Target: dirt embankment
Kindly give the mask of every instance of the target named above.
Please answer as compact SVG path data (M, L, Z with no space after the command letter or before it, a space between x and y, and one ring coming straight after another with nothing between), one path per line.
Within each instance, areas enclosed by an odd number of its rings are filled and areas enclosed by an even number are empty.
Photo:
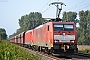
M77 48L78 46L78 50L83 50L87 49L90 50L90 44L89 46L85 45L78 45Z

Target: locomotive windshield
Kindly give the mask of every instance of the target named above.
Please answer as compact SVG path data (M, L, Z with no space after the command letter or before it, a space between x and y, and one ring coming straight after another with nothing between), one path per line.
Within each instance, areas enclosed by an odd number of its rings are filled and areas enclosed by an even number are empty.
M73 24L54 24L54 31L73 31L74 29L74 28Z

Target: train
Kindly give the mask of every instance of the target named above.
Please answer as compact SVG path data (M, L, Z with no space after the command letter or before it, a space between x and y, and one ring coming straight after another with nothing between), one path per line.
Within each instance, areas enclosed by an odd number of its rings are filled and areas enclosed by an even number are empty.
M44 24L40 25L34 29L26 31L23 32L9 39L10 42L23 46L30 48L34 50L41 51L43 51L47 53L52 54L52 53L55 54L68 54L72 53L70 54L77 52L78 52L77 44L78 38L77 40L76 25L75 26L74 22L54 22L50 21L52 22L48 22Z
M26 31L23 32L9 39L10 42L13 43L29 48L31 48L33 50L42 51L46 53L54 55L53 54L69 55L73 54L78 52L77 44L78 38L77 40L77 35L76 26L74 22L61 22L62 19L59 18L59 15L62 9L62 6L60 10L59 8L59 12L57 9L58 14L57 15L56 13L57 17L56 19L51 19L47 22L46 22L41 25L40 25L37 27L33 29ZM58 4L65 5L64 3L60 2L55 2L50 4L57 4L57 6L56 6L58 10Z

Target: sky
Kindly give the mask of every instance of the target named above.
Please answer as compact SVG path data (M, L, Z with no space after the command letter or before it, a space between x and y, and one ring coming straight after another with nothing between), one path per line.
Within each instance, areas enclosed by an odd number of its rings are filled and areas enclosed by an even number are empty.
M63 6L63 9L60 17L62 18L62 15L64 11L73 11L78 13L79 11L84 10L90 10L90 0L0 0L0 28L4 28L6 31L7 35L11 35L16 32L16 30L20 28L18 22L20 21L18 21L21 17L22 16L30 13L31 12L40 12L41 13L43 18L55 18L56 16L56 7L53 5L51 5L49 6L50 3L60 1L58 2L62 2L66 4L66 6Z

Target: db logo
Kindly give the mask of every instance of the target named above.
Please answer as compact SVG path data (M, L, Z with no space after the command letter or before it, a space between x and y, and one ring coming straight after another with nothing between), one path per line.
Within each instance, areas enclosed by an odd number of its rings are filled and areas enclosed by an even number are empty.
M65 36L65 33L63 33L63 36Z

